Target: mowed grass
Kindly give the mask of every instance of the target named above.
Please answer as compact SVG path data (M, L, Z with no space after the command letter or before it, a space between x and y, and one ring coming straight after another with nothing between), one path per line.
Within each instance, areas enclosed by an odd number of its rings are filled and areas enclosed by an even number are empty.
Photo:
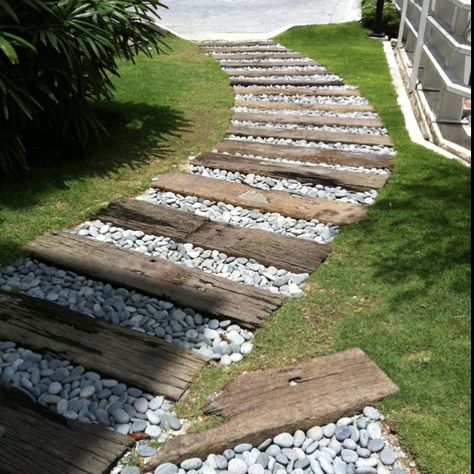
M108 202L120 196L133 196L146 189L152 177L182 166L189 155L210 149L224 134L229 122L233 96L225 75L212 59L203 55L197 46L169 35L166 37L167 53L151 59L140 57L135 65L123 62L121 66L121 79L115 80L117 91L114 102L100 105L100 110L110 127L110 134L101 145L87 149L82 158L66 153L33 163L28 174L14 181L0 180L0 266L10 263L20 255L22 245L49 230L69 227L84 220Z
M355 347L363 348L400 387L400 393L379 405L400 434L402 445L415 457L421 472L435 474L465 474L470 472L470 223L470 170L410 142L396 98L381 43L371 40L358 24L338 25L293 28L276 39L286 46L309 55L343 77L348 83L360 86L361 93L370 100L388 128L398 150L394 174L363 222L344 229L334 242L332 256L311 278L303 298L290 301L257 333L255 350L242 365L228 369L211 367L202 372L185 401L180 404L181 413L198 421L197 430L219 423L219 419L208 419L201 416L208 398L243 371L281 365L297 360Z

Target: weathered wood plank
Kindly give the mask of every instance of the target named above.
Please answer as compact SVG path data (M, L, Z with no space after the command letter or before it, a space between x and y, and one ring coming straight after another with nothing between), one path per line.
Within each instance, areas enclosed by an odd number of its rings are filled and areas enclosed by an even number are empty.
M311 273L326 259L330 252L330 247L311 241L284 236L262 230L237 227L211 221L206 218L168 207L130 199L122 199L112 203L96 216L103 221L110 222L119 227L140 230L146 233L157 235L164 235L178 242L189 242L204 249L217 250L233 256L252 258L262 264L286 269L296 273Z
M207 52L226 53L235 53L256 52L261 53L265 52L269 53L290 52L289 50L283 49L277 45L269 45L255 44L257 45L247 46L208 46L204 45L200 47Z
M44 260L62 268L68 268L79 273L120 286L137 290L153 296L173 301L180 306L193 308L197 311L223 319L230 319L248 328L259 327L265 319L283 303L283 298L270 292L252 286L236 283L228 279L212 275L199 270L123 249L91 239L63 232L55 232L39 238L25 246L25 250L37 258Z
M344 225L359 221L366 213L366 208L363 206L336 201L292 195L283 191L263 191L250 186L196 175L175 172L165 175L152 183L156 187L163 190L185 195L191 195L253 209L257 209L266 212L276 212L283 215L299 219L318 219L324 222L328 222L338 225Z
M229 417L229 422L201 434L180 436L172 440L156 455L148 461L146 467L150 470L164 462L178 462L195 456L204 459L211 453L217 453L243 442L248 442L256 446L265 440L283 432L293 433L298 429L306 430L313 426L332 422L344 416L349 416L359 413L363 408L397 392L399 388L359 349L352 349L335 355L319 358L282 368L244 374L235 380L217 399L208 409L208 413L221 414ZM294 380L297 385L289 385Z
M267 60L237 61L229 61L221 62L219 66L227 68L234 67L247 67L270 68L278 67L299 66L314 66L319 64L312 60L307 59L301 60L296 59L289 61L281 60L283 61L273 60L271 61Z
M387 180L387 177L373 174L357 173L332 169L324 167L297 165L265 160L260 160L255 158L235 157L223 154L209 153L205 153L192 161L193 165L209 167L215 169L220 169L247 174L254 174L281 179L293 179L304 183L319 184L323 184L333 186L340 186L344 188L359 191L366 191L383 187Z
M238 112L233 115L233 120L258 122L258 123L287 124L323 126L337 126L360 127L383 127L383 123L380 119L328 116L301 115L278 113L264 113Z
M231 153L250 154L270 158L275 158L305 162L317 163L338 164L348 166L374 168L391 168L392 164L392 157L389 155L381 155L346 152L316 148L309 148L290 145L277 145L257 143L252 143L247 141L231 140L223 140L215 146L216 151L224 153Z
M257 95L265 95L270 96L274 95L297 96L304 96L349 97L360 96L359 89L330 88L314 87L294 87L276 88L260 86L251 87L235 86L234 91L235 94L244 95L248 94Z
M190 350L168 343L157 338L88 317L58 305L34 298L0 292L0 339L13 341L38 351L52 353L92 370L96 370L104 375L143 389L151 393L164 395L173 400L179 400L208 359Z
M280 102L264 100L255 100L235 99L235 107L244 107L268 110L278 110L321 111L348 112L373 112L374 108L370 105L348 104L304 104L288 102Z
M340 86L345 83L341 80L330 80L300 79L285 78L281 79L261 79L245 78L233 77L229 79L232 86L281 86L317 87L326 86Z
M251 77L262 78L276 76L287 76L291 77L296 76L315 76L331 74L329 70L322 68L321 69L311 70L306 70L292 71L287 69L273 70L270 71L266 70L261 71L261 70L234 69L226 71L229 76L234 77Z
M227 41L205 40L198 44L202 47L226 47L237 46L235 47L244 46L267 45L275 45L276 43L272 40L257 40Z
M257 60L276 59L280 59L284 60L289 59L303 59L307 57L300 53L295 53L290 51L270 52L264 52L260 51L256 52L241 53L237 52L224 54L226 53L219 54L221 53L212 54L213 58L218 61L231 60L248 60L253 59Z
M97 424L87 424L67 420L35 404L25 395L16 391L0 382L0 473L5 474L29 473L40 474L107 474L115 464L134 444L133 440Z
M350 133L310 130L304 130L280 128L252 127L240 126L230 126L228 134L243 136L248 136L268 138L278 138L319 142L370 145L392 146L393 142L389 136Z

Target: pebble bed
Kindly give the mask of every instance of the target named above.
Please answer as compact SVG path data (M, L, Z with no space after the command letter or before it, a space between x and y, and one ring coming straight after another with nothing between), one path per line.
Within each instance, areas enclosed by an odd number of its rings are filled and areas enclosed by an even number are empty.
M241 107L234 107L233 110L236 113L252 113L265 114L270 116L274 115L303 116L330 117L352 118L367 119L378 119L379 117L377 113L369 112L344 112L301 110L278 110L277 114L273 110L264 109Z
M331 126L327 125L323 126L308 125L290 124L285 124L262 122L258 122L234 120L231 123L236 126L245 127L254 127L275 130L291 130L314 131L321 131L337 133L346 133L364 135L385 136L389 135L387 129L380 127L360 127L338 126Z
M108 284L86 278L69 271L65 271L30 259L21 259L14 265L5 268L0 274L0 289L4 291L25 293L30 296L50 301L91 317L103 320L144 333L161 338L167 341L196 351L225 365L229 365L240 360L253 349L253 334L230 321L220 321L206 317L188 308L179 308L169 302L150 297L141 293L121 288L115 288Z
M394 155L394 151L393 148L380 145L366 145L338 143L316 142L305 140L301 140L283 139L271 137L245 136L233 135L231 134L226 137L229 140L278 145L290 145L308 148L330 149L358 153L365 153L389 155Z
M30 397L33 401L70 420L77 420L84 423L98 423L125 435L132 433L145 433L150 436L164 441L169 438L170 432L182 430L182 421L175 416L172 403L161 396L152 395L113 379L107 379L95 372L88 371L80 365L74 365L66 360L56 358L50 355L42 355L17 346L14 342L0 341L0 378L4 383L14 386Z
M238 474L398 474L407 474L400 466L399 459L406 457L399 449L394 447L384 438L380 413L372 407L366 407L361 415L341 419L336 423L313 427L306 432L299 430L293 434L282 433L256 447L245 443L239 445L220 454L210 454L205 461L198 458L188 459L178 465L164 464L155 469L154 474L215 474L219 473ZM122 474L133 474L134 471L122 471Z
M245 51L246 50L260 50L264 51L270 49L279 49L283 51L288 51L287 48L279 44L257 44L259 45L245 46L239 46L239 50ZM218 45L217 48L222 47L229 47L224 43L221 44L223 45ZM209 49L213 49L213 47L211 46L206 46L206 44L203 44L203 46ZM217 49L212 52L218 52L218 50Z
M377 174L386 176L390 175L390 171L387 169L370 168L358 167L353 167L341 165L334 164L305 162L296 160L291 160L280 158L269 158L261 156L250 154L243 154L237 153L233 154L226 152L221 153L227 155L230 157L239 157L254 158L254 159L280 163L297 164L310 167L321 167L343 171L347 171L359 173L370 174Z
M299 220L283 216L278 213L263 213L257 210L248 209L224 203L201 199L195 196L183 196L169 192L163 192L157 189L149 189L145 194L138 198L148 202L165 205L201 216L206 217L214 221L249 228L255 228L304 239L313 240L319 243L329 243L339 231L339 227L331 224L322 223L315 219L311 220Z
M296 274L283 269L265 266L252 259L229 256L216 250L206 250L189 243L178 243L167 237L145 234L140 231L127 230L114 226L110 223L96 221L82 223L73 233L115 245L121 248L128 249L150 256L161 258L174 263L181 264L238 282L264 289L287 296L299 296L303 293L299 286L308 278L308 274Z
M254 94L236 94L236 100L251 101L273 102L284 103L296 103L304 105L307 104L328 104L332 105L336 104L351 105L368 105L367 99L359 96L314 96L294 95L290 96L282 94L278 95Z
M224 65L220 68L226 72L233 73L243 70L249 71L270 72L280 73L283 72L292 72L290 73L301 71L318 71L325 70L325 67L315 64L309 64L306 66L280 66L276 67L264 68L254 66L248 67L250 66L243 67L239 66L227 67Z
M298 63L302 62L308 65L313 65L314 63L312 59L306 58L287 58L282 55L282 58L272 58L268 57L263 59L261 58L255 58L249 57L249 59L240 59L236 60L244 67L246 63L253 63L257 62L259 63L266 64L276 62L281 62L283 58L287 63L291 63L295 62ZM219 59L218 61L224 68L227 62L233 62L237 61L231 57L228 59Z
M305 184L296 180L282 179L278 179L252 174L244 174L237 172L231 172L226 170L214 169L199 166L195 166L190 170L194 174L245 184L264 190L277 190L289 192L295 194L345 202L367 205L372 205L378 195L377 191L373 190L366 192L355 192L344 189L340 186L336 187L332 187L320 185Z

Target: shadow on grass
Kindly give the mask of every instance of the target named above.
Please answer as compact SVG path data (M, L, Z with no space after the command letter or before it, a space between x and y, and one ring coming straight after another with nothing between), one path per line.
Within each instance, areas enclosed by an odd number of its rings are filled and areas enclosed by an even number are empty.
M471 259L471 214L470 210L471 194L471 181L469 171L448 161L427 159L426 165L411 163L407 160L400 166L406 169L394 176L379 198L369 217L360 224L358 236L370 236L373 243L372 249L377 251L369 257L374 274L382 283L399 289L392 302L395 306L420 296L420 290L427 290L443 281L455 292L462 294L470 290L469 268Z
M167 145L170 138L180 136L191 128L192 123L184 119L183 113L170 107L155 107L144 104L122 103L123 104L110 103L97 106L98 113L110 134L102 138L101 143L79 152L72 144L69 149L63 148L60 154L49 152L30 158L30 170L18 178L0 180L0 214L2 206L12 209L20 209L36 205L49 194L57 190L68 190L67 182L73 180L83 180L93 177L103 177L110 176L125 167L134 169L153 160L164 160L170 157L174 150ZM0 216L0 226L2 221Z

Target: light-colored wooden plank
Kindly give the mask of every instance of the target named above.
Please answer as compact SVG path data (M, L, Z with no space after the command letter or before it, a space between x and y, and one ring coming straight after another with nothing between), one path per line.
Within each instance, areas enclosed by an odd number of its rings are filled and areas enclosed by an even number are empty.
M287 216L299 219L316 219L338 225L344 225L359 221L366 213L366 208L363 206L336 201L292 195L282 191L263 191L247 185L194 175L176 172L164 176L154 181L153 185L163 190L185 195L190 195L252 209L257 209L263 212L275 212Z
M299 146L287 145L277 145L235 140L223 140L216 145L215 150L222 153L231 153L250 154L267 158L291 160L304 162L315 163L337 164L347 166L373 168L391 168L392 164L392 157L389 155L380 155L365 153L359 153L345 152L320 148L308 148Z
M192 308L205 314L209 314L221 319L230 319L247 328L258 328L267 317L283 303L283 297L252 286L236 283L228 279L220 277L183 265L174 264L163 259L148 256L129 250L122 249L110 244L105 244L94 240L63 232L55 232L41 237L25 246L25 251L37 258L51 263L61 268L66 268L112 284L129 288L160 298L173 301L179 306Z
M304 104L288 102L280 102L264 100L255 100L235 99L235 107L244 107L268 110L276 110L321 111L348 112L373 112L374 108L370 105L348 104Z
M237 61L232 60L220 62L220 66L224 68L235 67L247 67L270 68L278 67L299 66L311 66L318 65L317 63L309 59L305 60L300 60L297 59L288 61L282 60L273 60L271 61L267 60Z
M286 60L287 59L302 59L306 57L302 54L288 51L276 52L264 52L258 51L260 52L237 53L219 54L221 53L213 54L212 55L213 58L218 61L229 60L248 60L253 59L257 60L276 59Z
M256 158L235 157L223 154L207 153L198 157L192 161L192 165L203 166L210 168L226 170L246 174L255 174L263 176L267 176L279 179L293 179L304 183L308 183L313 185L320 184L332 186L340 186L344 188L359 191L366 191L383 187L388 177L375 174L368 174L337 170L325 167L296 165L266 160L260 160Z
M112 203L96 216L104 222L110 222L119 227L137 230L154 235L164 235L178 242L189 242L204 249L217 250L231 256L251 258L262 264L279 268L283 268L296 273L312 273L329 255L330 249L328 245L322 245L315 242L282 235L258 229L243 228L214 222L202 217L166 206L129 199L122 199Z
M326 69L322 68L321 69L311 70L299 70L297 71L285 69L275 70L256 70L236 69L232 69L225 72L231 77L248 77L263 78L277 76L286 76L290 77L307 76L315 76L331 74L331 72Z
M363 408L397 392L398 388L361 349L352 349L344 352L295 364L282 368L243 374L231 383L209 408L207 412L227 416L230 420L220 426L200 434L179 436L173 439L156 455L147 461L146 467L151 470L165 461L179 464L182 460L194 457L204 458L211 453L217 453L244 442L257 446L262 442L283 432L293 433L298 429L306 430L316 425L323 425L345 416L351 416L361 412Z
M354 144L367 145L387 146L389 147L393 146L393 142L388 135L376 135L356 133L338 132L311 130L261 127L239 126L230 126L228 134L240 136L248 136L268 138L277 138L297 140L303 140L317 142Z
M233 117L233 120L244 121L248 121L260 123L283 124L322 126L336 126L359 127L384 127L380 119L362 118L331 116L297 115L296 114L270 113L236 112Z
M66 360L70 360L91 370L97 370L103 375L143 389L151 393L163 395L173 400L179 400L208 359L190 350L163 341L158 338L127 329L80 314L58 305L26 296L12 295L0 292L0 339L8 340L41 352L53 353ZM144 366L143 361L148 361Z

